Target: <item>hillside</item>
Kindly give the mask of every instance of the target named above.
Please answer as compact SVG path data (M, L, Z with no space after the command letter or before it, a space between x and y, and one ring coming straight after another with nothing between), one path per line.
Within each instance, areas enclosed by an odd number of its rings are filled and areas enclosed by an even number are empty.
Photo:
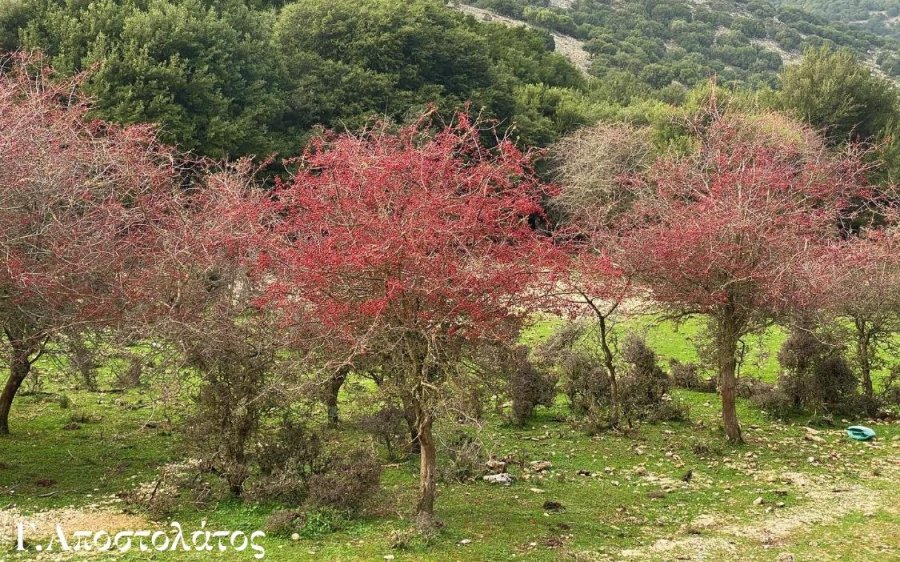
M739 2L731 0L697 0L625 1L579 0L571 2L544 0L473 0L472 5L582 42L584 51L590 55L590 73L601 78L624 73L637 77L643 85L656 90L676 83L691 87L715 73L723 83L752 87L777 86L778 74L784 65L798 59L806 48L825 45L849 48L888 75L899 76L898 44L886 28L877 33L852 19L861 16L828 11L830 4L825 1L770 2L766 0ZM804 10L807 3L832 16L828 18Z
M120 123L152 122L161 125L162 139L206 156L233 157L295 152L316 128L357 129L381 117L401 121L431 105L449 114L470 105L490 117L510 122L516 117L515 88L530 84L577 88L584 79L565 59L551 51L553 42L546 32L483 24L446 7L442 0L298 1L133 0L125 2L0 1L0 50L41 50L45 61L62 76L93 69L83 87L97 101L96 116Z
M785 7L798 8L830 20L844 23L870 31L876 34L900 38L900 3L895 0L777 0L776 4Z

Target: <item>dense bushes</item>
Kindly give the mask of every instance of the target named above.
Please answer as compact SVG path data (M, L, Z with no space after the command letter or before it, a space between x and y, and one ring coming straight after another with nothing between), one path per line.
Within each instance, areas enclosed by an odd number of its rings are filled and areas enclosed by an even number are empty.
M382 469L380 461L368 449L356 448L346 452L331 452L310 476L307 483L309 504L318 508L326 508L353 513L357 512L379 488Z
M305 424L286 416L282 420L274 434L270 437L262 439L257 451L256 460L258 467L258 475L251 494L258 499L267 499L296 504L302 501L306 496L308 480L319 467L324 451L323 437Z
M205 378L197 398L197 410L189 424L189 432L207 471L221 475L227 482L234 497L242 495L245 482L251 473L251 448L265 417L276 407L277 399L275 376L275 347L259 348L247 343L251 331L246 327L236 327L232 330L220 330L216 338L201 337L194 341L188 352L189 361Z
M670 359L669 364L669 370L673 385L678 387L696 391L715 392L716 388L716 383L715 378L708 378L704 380L701 376L703 374L701 366L696 363L690 362L685 363L681 362L676 359Z
M622 359L626 367L620 382L620 397L624 419L629 423L641 420L653 422L662 421L681 421L687 419L688 413L686 408L670 396L671 382L669 376L658 366L656 353L650 349L642 337L632 334L626 338L622 350Z
M286 505L302 505L309 509L326 509L350 515L359 511L380 487L382 464L370 449L357 445L349 446L306 424L286 416L275 431L256 432L252 436L258 443L239 457L231 457L228 464L214 463L205 458L196 465L200 474L213 474L225 480L232 494L239 493L247 499L255 501L277 502ZM205 439L215 448L231 445L229 437L218 434L207 434Z
M393 460L398 460L403 458L411 452L412 441L408 424L403 408L389 404L379 408L376 412L362 416L359 422L360 427L365 431L371 434L383 444L386 450L388 459Z
M869 398L860 391L859 379L845 356L845 347L837 333L802 321L791 328L791 332L779 351L778 360L782 370L775 387L759 381L745 388L743 395L751 399L756 406L772 415L785 416L800 412L808 412L849 416L872 415L882 406L890 403L890 396L894 391L890 376L886 379L883 392L880 396Z
M777 355L783 370L778 383L779 389L787 395L794 407L815 411L831 411L835 412L852 411L859 405L858 394L858 381L844 356L843 345L827 333L805 325L794 327Z
M643 338L631 333L622 342L617 361L621 364L619 382L619 404L614 402L609 374L603 360L579 342L588 330L583 323L566 324L536 350L542 364L552 364L560 376L562 391L566 395L571 411L580 425L591 433L623 423L632 424L642 421L676 421L687 419L687 409L670 395L672 384L670 377L658 364L656 355Z
M510 370L508 392L512 405L510 417L513 423L517 425L524 425L532 416L536 405L552 406L556 393L557 379L540 371L528 358L529 348L520 345L509 352Z
M571 411L578 415L585 415L597 411L610 403L611 395L611 384L605 368L599 358L586 351L577 350L567 353L561 357L558 367L563 378L563 390L568 400Z

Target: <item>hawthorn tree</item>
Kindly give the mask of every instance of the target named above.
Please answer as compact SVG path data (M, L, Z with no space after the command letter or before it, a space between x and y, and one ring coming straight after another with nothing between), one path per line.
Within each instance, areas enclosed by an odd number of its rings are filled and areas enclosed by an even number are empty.
M720 114L712 103L695 126L696 148L691 154L660 157L644 178L647 187L619 222L619 256L638 281L649 290L651 298L675 315L704 314L709 318L709 334L718 370L725 432L731 442L743 441L735 407L735 393L739 343L743 337L764 327L784 312L805 305L809 295L801 281L827 245L840 238L852 217L851 201L862 201L872 196L865 179L866 167L855 154L841 156L828 152L820 138L807 128L776 114L757 115Z
M159 233L164 227L160 220L172 199L175 176L172 151L156 141L154 130L147 126L120 127L84 118L90 106L77 93L81 78L57 81L34 58L15 55L4 60L0 76L0 322L10 351L8 379L0 396L0 434L7 434L10 409L16 393L50 340L61 332L112 325L123 316L137 272L149 262Z
M163 345L177 368L192 369L202 382L188 427L204 469L225 479L232 495L240 497L253 466L252 446L266 417L279 406L285 393L284 362L279 362L278 353L284 348L275 311L261 310L254 302L264 292L266 282L255 266L264 230L265 193L253 180L255 168L246 160L224 167L203 166L180 215L170 223L161 242L163 250L139 287L146 293L139 298L144 335Z
M385 362L381 389L401 400L414 415L416 435L420 449L420 481L416 521L421 529L434 526L436 449L433 426L452 385L465 375L464 359L481 343L510 340L520 319L536 307L538 291L532 290L553 250L533 229L529 220L543 213L540 202L546 191L532 173L530 156L519 151L511 142L501 139L492 150L479 144L480 131L462 115L457 123L432 134L420 124L390 132L386 126L362 134L323 138L313 143L300 161L297 176L274 189L274 203L281 220L274 228L277 239L269 261L277 265L271 292L279 306L318 318L333 337L356 355L374 352Z
M900 332L900 236L888 229L876 229L861 236L842 241L834 246L831 250L819 263L821 303L824 310L836 317L849 320L854 346L854 357L861 376L863 389L869 410L876 408L872 372L881 365L881 352L892 344L894 335Z
M601 248L590 245L576 245L569 258L566 274L559 278L556 295L559 308L575 315L586 315L593 318L596 324L596 340L599 345L602 362L608 378L612 410L611 424L614 428L620 423L622 411L619 388L616 339L613 331L618 317L622 312L628 298L636 295L630 275L615 265L608 254ZM591 245L600 241L596 238L589 238Z
M564 240L570 260L558 284L560 305L574 314L586 314L596 320L597 338L610 385L612 404L612 425L618 425L621 415L616 354L613 329L616 318L628 298L636 296L631 273L624 269L625 261L616 259L614 254L617 249L611 226L633 203L639 192L633 179L645 171L652 161L652 147L648 128L636 128L626 124L600 124L577 131L561 140L552 147L555 177L561 187L549 205L561 225L556 235Z

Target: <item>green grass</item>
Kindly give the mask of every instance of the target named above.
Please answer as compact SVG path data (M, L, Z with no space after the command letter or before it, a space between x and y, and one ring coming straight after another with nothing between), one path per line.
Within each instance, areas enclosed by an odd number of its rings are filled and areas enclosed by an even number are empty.
M389 555L398 560L619 560L623 550L641 549L635 559L672 560L673 554L648 549L659 540L725 539L734 543L743 560L774 560L780 551L791 551L801 560L900 560L900 493L896 485L900 424L873 423L879 437L875 446L848 440L839 427L822 431L825 444L806 440L803 425L774 422L743 400L738 407L749 444L735 448L725 443L718 422L718 399L715 395L678 390L676 396L690 407L690 422L643 425L628 433L608 433L591 437L570 427L564 402L540 411L526 428L513 428L492 417L481 435L489 450L501 455L516 452L529 460L550 460L554 467L548 475L527 475L513 467L517 481L508 488L479 482L440 485L437 510L446 527L433 539L414 538L406 549L391 549L389 534L410 528L418 468L413 460L387 466L378 498L362 517L343 523L333 532L309 533L301 540L270 536L262 540L268 560L380 560ZM13 504L25 514L63 507L89 505L154 479L158 466L180 458L178 433L169 431L166 416L177 417L178 406L162 404L150 390L132 390L119 394L91 393L55 385L55 390L68 396L72 404L64 409L54 395L23 396L14 406L11 437L0 439L0 508ZM690 523L707 514L741 526L816 506L808 488L770 479L793 471L840 486L861 486L879 501L874 513L850 512L794 532L775 549L752 537L735 536L720 529L693 529ZM225 501L206 511L185 508L172 518L191 531L206 521L206 528L252 531L261 528L273 507ZM662 357L693 360L697 322L676 326L643 319L627 327L647 331L647 339ZM743 373L773 380L778 370L773 356L784 335L774 330L759 340L754 361L745 361ZM552 321L534 325L525 338L534 341L552 331ZM152 559L207 560L205 553L154 555ZM92 419L77 429L64 430L76 411ZM542 508L547 499L561 503L566 510L555 514ZM224 559L248 560L251 554L228 551ZM685 485L680 479L690 468L693 480ZM124 559L144 560L150 555L134 553ZM647 494L671 488L661 499ZM732 558L712 553L708 560ZM9 550L7 557L28 559ZM863 542L859 534L873 535Z

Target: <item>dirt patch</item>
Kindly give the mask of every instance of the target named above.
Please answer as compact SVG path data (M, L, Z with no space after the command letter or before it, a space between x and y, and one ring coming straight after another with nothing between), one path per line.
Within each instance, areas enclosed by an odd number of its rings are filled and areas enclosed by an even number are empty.
M577 39L551 31L554 40L556 52L568 58L578 69L587 74L591 58L589 53L584 50L584 43ZM536 27L528 23L503 16L487 10L463 4L459 4L456 8L462 12L473 16L482 21L502 23L511 26ZM568 3L558 1L559 5Z
M95 504L77 508L69 507L28 514L23 514L15 508L0 510L0 548L15 544L18 524L23 523L27 539L32 540L48 539L55 536L58 524L69 537L74 531L105 531L111 534L124 530L142 530L151 529L155 526L142 517L125 513L116 506L114 502L103 504Z
M629 559L658 559L663 554L667 560L688 557L692 560L721 560L738 553L740 542L769 547L787 545L791 537L813 528L835 522L846 516L856 513L871 515L880 510L900 514L900 494L871 490L862 483L846 482L794 472L762 474L773 481L778 480L790 486L793 492L805 500L802 505L774 510L760 515L761 519L750 521L738 521L725 513L709 513L700 515L682 530L688 536L658 540L649 546L620 552L621 557ZM884 463L881 477L896 481L900 474L900 470L892 463Z

